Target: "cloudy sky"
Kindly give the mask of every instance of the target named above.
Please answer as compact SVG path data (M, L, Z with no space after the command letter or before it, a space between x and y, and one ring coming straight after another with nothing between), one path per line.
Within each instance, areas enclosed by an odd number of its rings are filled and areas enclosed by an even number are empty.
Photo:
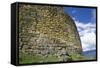
M74 20L78 30L82 44L83 51L93 50L96 49L96 9L94 8L86 8L72 7L64 7L64 11L68 13L73 19Z

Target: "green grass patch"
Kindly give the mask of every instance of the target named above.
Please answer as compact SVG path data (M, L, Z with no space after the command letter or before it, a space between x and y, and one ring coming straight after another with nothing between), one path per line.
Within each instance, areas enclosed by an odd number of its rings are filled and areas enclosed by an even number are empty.
M59 58L58 58L55 56L49 56L47 57L43 56L39 56L35 55L35 56L28 54L27 55L23 53L22 52L19 56L19 64L23 64L34 63L40 63L53 62L58 62Z
M34 55L21 53L19 55L19 64L23 64L36 63L43 63L52 62L56 62L63 61L63 58L59 58L56 56L48 55L47 57L45 56L44 56L40 55L42 56L36 55ZM76 61L89 60L94 60L96 58L90 57L85 57L79 54L70 54L70 56L66 59L68 60L63 62L72 61ZM61 60L60 61L60 59L61 59Z

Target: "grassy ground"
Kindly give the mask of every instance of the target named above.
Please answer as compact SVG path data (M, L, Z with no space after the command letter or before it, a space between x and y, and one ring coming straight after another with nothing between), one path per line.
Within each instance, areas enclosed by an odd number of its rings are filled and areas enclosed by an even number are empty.
M53 62L59 62L60 60L58 57L54 56L50 56L46 57L44 56L38 56L34 55L36 56L31 55L27 55L23 53L22 52L19 56L19 64L23 64L34 63L40 63ZM69 58L70 59L66 59L69 61L77 61L90 60L94 60L96 58L89 57L85 57L78 54L71 54ZM66 62L67 62L68 61L66 61Z
M19 55L19 64L23 64L32 63L40 63L53 62L58 62L58 58L55 56L51 56L47 57L43 56L36 56L30 55L26 55L22 53L23 54Z

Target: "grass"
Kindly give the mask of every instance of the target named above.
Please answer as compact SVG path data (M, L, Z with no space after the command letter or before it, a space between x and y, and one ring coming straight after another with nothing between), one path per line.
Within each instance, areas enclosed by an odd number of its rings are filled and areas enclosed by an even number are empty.
M46 57L44 56L40 56L34 55L36 56L31 55L27 55L23 53L22 52L19 56L19 64L23 64L34 63L40 63L53 62L58 62L58 58L55 56L50 56Z
M71 54L70 56L72 59L72 61L77 61L90 60L95 60L95 58L90 56L87 57L79 54Z
M89 57L84 57L84 60L96 60L96 58L95 57L87 56Z
M79 54L71 54L70 56L72 59L72 61L77 61L84 60L84 56L83 56Z
M30 54L26 55L28 54L20 53L19 56L19 64L23 64L34 63L41 63L54 62L59 62L60 60L58 57L49 55L48 57L43 56L39 56L35 55L34 56ZM71 61L77 61L90 60L94 60L96 58L90 57L85 57L79 54L71 54L69 58L68 56L67 61L64 61L64 62Z

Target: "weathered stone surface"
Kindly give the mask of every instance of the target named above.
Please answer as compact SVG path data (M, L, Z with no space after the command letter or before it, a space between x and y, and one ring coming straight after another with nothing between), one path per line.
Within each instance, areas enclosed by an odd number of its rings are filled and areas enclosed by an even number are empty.
M77 29L74 23L74 22L70 16L64 13L63 8L64 7L50 6L33 5L20 5L19 8L19 44L20 42L19 47L19 52L22 52L26 54L39 55L47 56L54 55L58 57L60 61L67 61L67 59L66 59L68 55L73 54L71 53L81 54L82 50L81 44L78 32L77 33Z

